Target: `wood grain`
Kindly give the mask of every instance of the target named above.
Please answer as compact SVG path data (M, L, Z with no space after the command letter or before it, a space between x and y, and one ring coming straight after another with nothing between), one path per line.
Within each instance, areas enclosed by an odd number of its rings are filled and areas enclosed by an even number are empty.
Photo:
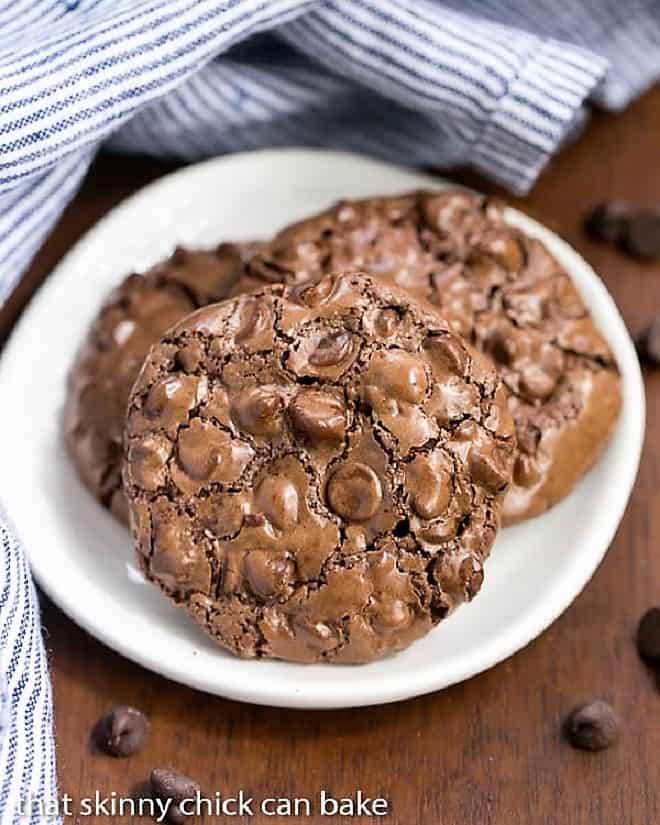
M234 793L242 788L247 795L316 797L323 787L338 797L352 795L359 788L369 796L387 796L392 812L381 821L394 825L641 825L659 822L660 698L653 676L639 661L632 641L638 617L649 605L660 602L660 433L655 426L660 414L660 374L647 375L649 429L639 478L629 509L603 565L577 601L544 635L511 659L477 678L437 694L391 706L340 712L296 712L248 706L203 695L160 678L124 660L81 631L44 598L44 618L54 680L61 786L76 799L99 791L126 794L157 765L172 766L197 778L207 793ZM641 329L660 308L660 266L634 263L610 248L587 241L580 227L584 212L601 199L624 196L639 204L660 205L660 166L657 147L660 130L660 89L655 89L620 116L597 115L578 143L567 148L550 166L529 198L509 199L557 231L585 255L605 279L633 333ZM0 335L6 334L25 301L72 242L118 200L168 168L145 160L102 157L92 169L82 190L59 223L9 305L0 314ZM560 722L572 705L598 695L613 701L625 722L621 743L606 753L586 754L571 750L560 738ZM116 761L94 752L89 742L90 728L101 713L119 703L131 703L151 714L154 729L145 751L129 761ZM280 818L257 815L253 818L206 818L206 822L354 822L363 820L336 817ZM463 181L494 190L474 175L462 175ZM106 822L105 818L83 818L81 822Z

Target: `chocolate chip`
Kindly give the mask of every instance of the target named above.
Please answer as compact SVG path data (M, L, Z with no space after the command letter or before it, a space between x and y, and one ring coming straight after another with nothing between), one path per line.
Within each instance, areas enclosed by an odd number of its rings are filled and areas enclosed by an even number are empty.
M295 566L292 560L272 555L269 551L257 550L252 550L245 557L243 563L243 571L252 593L265 599L269 599L277 595L288 595L291 591L290 584L295 572Z
M463 345L459 342L455 336L445 335L429 335L424 345L426 350L433 361L440 367L445 369L449 372L461 376L465 375L470 359L467 351Z
M238 479L253 456L253 449L241 440L233 437L212 422L193 419L188 428L183 428L179 436L177 455L177 464L186 475L195 482L204 483L208 482L233 483Z
M643 361L654 366L660 366L660 317L652 322L649 326L637 339L636 344L638 352Z
M268 324L269 318L269 312L267 307L261 302L253 299L246 302L242 309L239 328L235 336L236 340L241 343L263 331Z
M660 608L654 607L646 611L639 623L637 633L637 646L640 656L646 659L653 660L660 660Z
M254 435L262 436L271 435L279 431L281 424L281 414L283 410L283 400L276 387L269 386L251 388L241 393L234 402L232 407L235 419L242 429Z
M480 437L471 444L468 453L468 462L473 478L490 490L497 490L505 488L508 481L508 458L500 452L498 445L494 440Z
M118 706L100 719L95 727L94 738L99 748L111 755L117 757L130 757L139 751L145 743L149 729L149 724L147 716L136 709L129 706Z
M394 399L412 404L421 404L428 387L428 381L423 364L415 355L401 350L389 349L373 356L368 373L365 391L366 396L371 398L372 403L375 397L374 391L384 393L388 399Z
M372 468L360 462L347 462L338 468L330 478L327 488L327 498L331 508L341 516L351 521L364 521L374 516L382 501L382 489L380 480Z
M305 283L301 286L296 288L293 293L293 297L295 301L310 308L318 306L326 302L331 298L336 287L336 280L330 276L326 275L318 281L311 284Z
M189 818L184 815L177 803L172 803L169 807L166 816L166 821L170 823L170 825L185 825Z
M514 467L514 481L518 486L525 487L531 487L539 481L540 473L538 462L531 456L519 453L516 459Z
M255 504L275 527L280 530L292 529L299 520L299 494L294 483L282 475L265 476L255 492Z
M643 259L653 259L660 258L660 211L647 209L638 211L627 221L622 241L625 250L633 256Z
M399 325L400 321L399 315L394 309L386 308L380 312L375 321L375 325L376 329L380 335L387 337L393 334Z
M406 479L411 492L411 500L414 511L423 519L430 520L438 517L445 511L449 503L452 491L451 471L450 462L437 450L435 453L417 455L407 467Z
M315 442L332 442L341 441L344 437L347 425L345 408L342 400L321 390L313 389L302 389L290 403L289 412L293 424L297 431L305 435Z
M182 825L187 819L180 810L179 805L183 800L194 800L201 792L200 785L192 779L171 769L157 768L152 771L150 777L150 783L153 795L164 801L171 800L167 815L168 821L174 825Z
M607 242L617 242L622 238L631 210L629 205L622 201L603 202L595 207L588 215L585 221L585 230L592 239Z
M577 748L594 751L608 748L618 740L620 724L617 715L610 704L601 700L596 700L589 703L576 707L571 713L566 721L565 728L566 735L571 745Z
M348 356L351 348L351 339L350 335L344 332L339 332L327 336L321 339L316 349L309 357L309 362L313 365L319 367L327 367L337 365Z

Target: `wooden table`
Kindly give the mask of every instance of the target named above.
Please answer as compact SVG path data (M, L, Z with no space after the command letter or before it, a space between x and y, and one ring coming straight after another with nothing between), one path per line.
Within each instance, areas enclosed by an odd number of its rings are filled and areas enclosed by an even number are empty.
M54 682L61 787L75 798L100 792L126 795L157 765L171 765L197 778L207 793L244 791L249 796L317 797L323 787L336 796L352 796L360 788L366 795L387 797L391 812L380 821L396 825L651 825L660 822L660 697L653 676L639 661L632 641L639 615L660 599L660 432L653 427L660 414L660 372L647 375L649 431L638 482L626 515L604 563L577 601L543 636L508 661L474 679L437 694L394 705L337 712L299 712L249 706L204 695L165 680L121 658L81 631L44 598L43 612ZM557 231L586 256L604 278L634 334L660 309L660 266L636 264L610 248L589 242L580 228L585 211L602 198L623 197L644 205L660 205L660 89L655 89L622 115L597 115L579 142L567 148L546 172L530 197L513 201ZM101 157L0 317L0 333L5 336L24 302L71 244L119 199L169 168L146 160ZM610 751L592 755L574 751L560 739L560 722L569 708L596 695L612 700L624 720L623 740ZM117 761L92 752L89 731L99 714L119 703L131 703L152 715L153 731L146 750L130 761ZM256 815L252 822L359 822L348 818L288 819ZM484 181L465 174L462 179L492 190ZM239 817L205 821L247 822ZM81 822L106 822L104 818L83 818Z

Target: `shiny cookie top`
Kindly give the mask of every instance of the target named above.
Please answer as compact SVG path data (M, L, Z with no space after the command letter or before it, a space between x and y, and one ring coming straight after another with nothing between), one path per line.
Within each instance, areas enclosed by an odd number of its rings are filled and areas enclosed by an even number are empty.
M269 656L297 660L366 661L406 646L480 588L483 563L496 536L502 499L511 478L514 442L502 387L493 368L461 341L434 312L422 309L406 295L363 274L347 273L302 286L273 286L197 311L173 328L151 352L136 383L128 408L125 482L139 554L146 575L180 603L225 646L242 656Z
M452 328L493 360L506 387L520 449L513 484L504 507L505 524L539 514L565 496L601 453L616 420L621 403L619 379L614 358L567 273L539 240L506 223L503 205L473 193L452 189L439 192L414 192L407 195L341 202L327 211L287 227L260 250L246 269L252 283L275 282L300 283L343 268L362 268L435 305Z

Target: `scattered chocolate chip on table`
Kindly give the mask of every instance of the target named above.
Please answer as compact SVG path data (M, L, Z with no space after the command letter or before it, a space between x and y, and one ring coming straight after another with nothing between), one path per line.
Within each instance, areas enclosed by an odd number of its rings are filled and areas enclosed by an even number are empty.
M638 627L636 640L639 653L644 659L656 662L660 661L660 608L653 607L645 612L640 621Z
M98 747L108 754L117 757L128 757L137 753L143 746L148 736L149 730L149 721L146 715L140 711L130 706L118 706L100 719L94 729L93 738Z
M189 777L168 768L156 768L150 774L150 784L153 795L165 802L169 802L167 820L173 825L182 825L190 819L180 810L179 805L185 800L194 800L201 791L199 783Z
M615 243L626 253L641 260L654 260L660 258L660 209L639 208L620 200L602 202L588 213L584 222L585 231L594 240Z
M603 750L614 744L619 738L620 723L618 717L610 704L601 700L596 700L589 703L578 706L571 713L565 723L565 732L570 743L576 748L593 751Z
M652 260L660 258L660 210L643 209L633 213L626 222L621 240L624 249L633 256L641 259Z
M622 239L627 221L631 213L631 207L627 202L614 200L600 203L586 217L584 226L587 233L594 240L612 243L617 243Z
M660 366L660 316L652 322L636 340L637 351L642 361L647 364L653 366Z

